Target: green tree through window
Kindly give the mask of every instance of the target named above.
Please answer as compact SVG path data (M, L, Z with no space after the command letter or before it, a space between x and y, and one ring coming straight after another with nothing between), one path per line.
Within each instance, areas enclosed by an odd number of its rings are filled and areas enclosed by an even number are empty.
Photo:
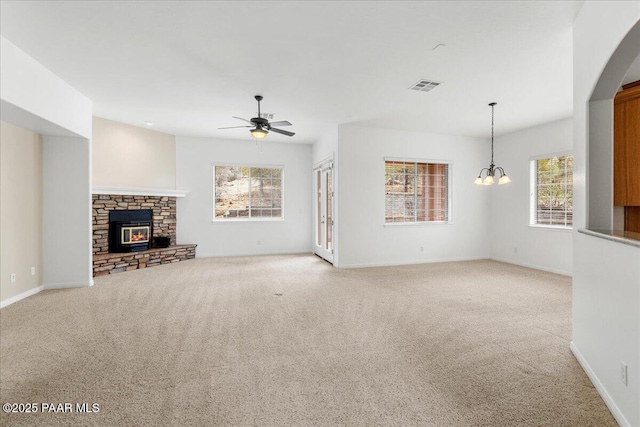
M428 222L447 222L449 218L449 190L448 185L449 165L444 163L427 163L396 161L385 161L385 223Z
M571 227L573 216L573 155L561 156L531 160L531 207L530 224L535 225L543 225Z
M282 207L282 180L283 172L282 168L231 166L214 166L214 219L218 220L247 219L279 219L283 218Z

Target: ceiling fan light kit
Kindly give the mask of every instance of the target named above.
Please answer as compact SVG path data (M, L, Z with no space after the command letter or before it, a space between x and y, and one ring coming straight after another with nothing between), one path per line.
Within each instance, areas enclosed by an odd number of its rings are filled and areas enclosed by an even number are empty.
M283 121L271 122L261 114L260 107L260 103L263 98L261 95L256 95L255 98L258 104L258 112L257 117L255 117L250 120L234 116L233 118L245 121L251 125L224 127L218 129L247 128L251 128L250 133L255 139L262 139L266 137L270 131L291 137L296 133L276 128L273 126L291 126L292 124L287 121Z
M476 179L474 180L474 184L479 185L493 185L496 173L499 173L498 185L509 184L511 180L502 167L495 166L494 161L494 108L497 103L493 102L488 104L492 109L491 132L491 162L488 168L483 168ZM485 174L483 179L483 173Z
M257 139L261 139L266 137L268 133L268 131L264 130L261 125L256 125L255 129L250 130L251 135L255 138Z

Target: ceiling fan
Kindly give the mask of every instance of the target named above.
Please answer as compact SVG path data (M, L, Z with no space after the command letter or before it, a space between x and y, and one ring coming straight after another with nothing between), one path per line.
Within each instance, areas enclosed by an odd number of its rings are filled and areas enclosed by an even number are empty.
M249 131L254 138L265 138L270 131L271 131L292 137L295 133L276 128L273 126L291 126L292 124L287 121L270 122L261 116L260 107L260 103L263 98L261 95L256 95L255 98L258 103L258 116L248 120L239 117L233 116L233 118L245 121L251 125L226 127L218 128L221 129L246 128L254 128Z

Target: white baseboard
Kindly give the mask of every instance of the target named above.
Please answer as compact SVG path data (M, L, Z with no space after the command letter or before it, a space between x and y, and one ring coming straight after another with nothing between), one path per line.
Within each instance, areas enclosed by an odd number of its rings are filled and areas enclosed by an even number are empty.
M460 258L432 259L428 259L405 261L380 262L376 263L347 264L340 264L339 268L364 268L375 267L398 266L403 265L426 264L435 263L450 262L473 261L487 259L486 257L462 257Z
M534 269L553 273L570 277L572 277L572 272L536 265L528 263L519 262L504 258L496 257L491 257L492 260L505 263L516 265L520 266Z
M196 258L213 258L232 257L255 256L260 256L283 255L290 255L311 254L311 251L303 250L305 251L293 252L287 252L275 251L271 252L241 253L232 253L218 254L196 253Z
M45 290L58 289L75 288L84 287L88 287L92 286L93 282L91 279L90 281L72 282L54 283L44 284L43 287Z
M36 287L21 293L13 297L0 301L0 309L1 309L16 302L33 295L38 293L44 289L43 285Z
M572 341L570 345L570 349L580 364L608 408L618 423L622 427L631 427L630 423L622 413L613 400L605 388L589 365L577 347Z

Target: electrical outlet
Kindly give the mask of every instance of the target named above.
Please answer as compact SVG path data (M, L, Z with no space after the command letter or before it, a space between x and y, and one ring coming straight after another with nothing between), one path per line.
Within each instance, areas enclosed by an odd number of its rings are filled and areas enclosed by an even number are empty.
M420 252L424 252L424 247L422 246L420 246Z
M36 269L35 267L31 267L31 274L33 277L36 273Z
M261 245L261 240L257 240L257 245Z
M627 366L622 360L620 363L620 379L622 383L626 386L628 385L627 378Z
M514 247L513 250L514 253L517 253L518 252L518 248L516 247Z
M16 281L16 275L15 273L11 273L10 276L10 281L11 283L15 283Z

